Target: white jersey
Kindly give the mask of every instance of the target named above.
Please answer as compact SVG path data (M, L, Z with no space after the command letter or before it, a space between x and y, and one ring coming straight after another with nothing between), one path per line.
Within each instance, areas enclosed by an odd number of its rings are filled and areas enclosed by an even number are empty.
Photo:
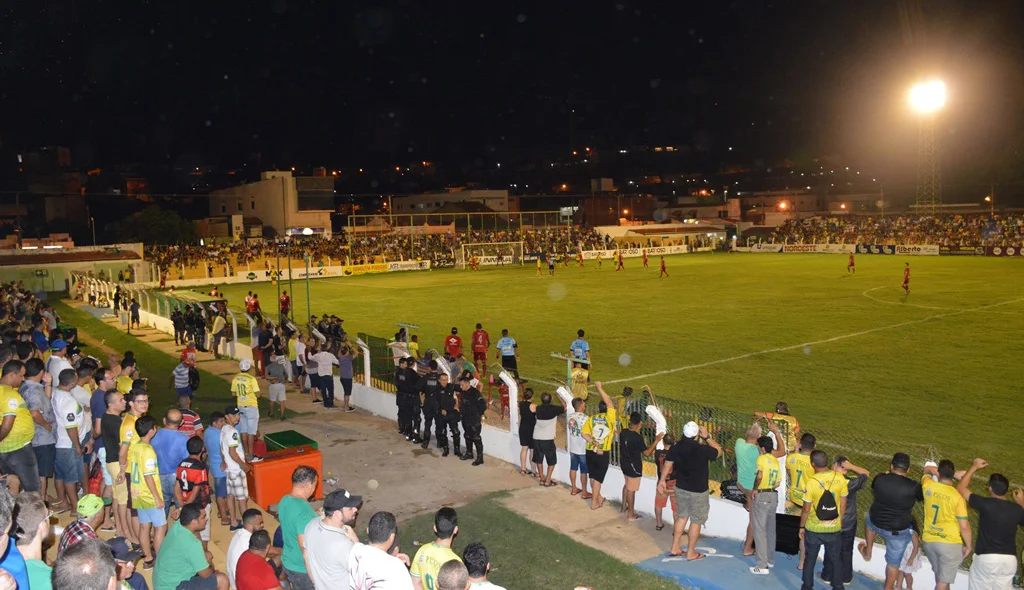
M56 436L56 448L69 449L74 446L69 435L68 429L77 427L79 442L84 440L89 431L86 427L86 421L83 409L69 392L58 389L53 389L52 404L56 420L57 431Z
M239 434L236 428L229 424L225 423L221 430L220 442L223 461L227 466L224 472L238 473L242 470L240 465L232 459L229 450L233 448L244 463L246 460L244 447L241 443Z

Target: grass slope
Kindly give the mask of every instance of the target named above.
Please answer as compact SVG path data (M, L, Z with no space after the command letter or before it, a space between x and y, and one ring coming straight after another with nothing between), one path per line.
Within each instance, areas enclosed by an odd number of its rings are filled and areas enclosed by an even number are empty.
M494 341L506 327L520 344L522 374L539 381L564 376L564 365L549 358L550 351L565 351L579 328L586 329L595 363L591 380L620 381L635 388L648 383L657 394L743 412L770 408L785 399L806 430L823 429L866 441L898 441L934 445L962 462L981 454L1006 471L1018 464L1013 430L999 426L1018 409L1017 342L1024 319L1024 302L1016 301L1024 290L1024 276L1018 260L990 258L858 256L858 274L846 276L846 255L713 254L668 257L669 279L659 279L656 259L644 270L638 259L627 260L625 272L616 272L607 261L600 270L591 260L584 269L558 267L555 277L538 276L531 267L489 268L480 272L447 270L311 280L313 312L339 314L349 333L394 334L396 321L418 323L422 349L440 348L444 336L456 325L467 344L475 322L482 322ZM276 285L261 283L223 287L233 307L240 308L246 291L254 289L271 309L277 293ZM295 281L291 290L298 318L306 314L305 281ZM912 264L912 294L904 298L899 287L905 260ZM871 448L881 454L895 451L890 443Z

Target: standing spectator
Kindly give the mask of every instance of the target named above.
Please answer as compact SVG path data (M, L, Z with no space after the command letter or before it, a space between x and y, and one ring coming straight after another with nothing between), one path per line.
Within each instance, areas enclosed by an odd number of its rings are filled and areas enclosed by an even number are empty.
M130 490L133 509L137 511L140 525L140 540L145 557L143 566L145 570L152 569L155 562L154 553L159 553L167 530L165 502L159 477L159 465L156 452L150 443L156 433L156 421L151 416L145 415L136 420L135 426L138 436L138 442L131 448L128 471L131 475Z
M76 373L72 368L61 371L59 384L53 393L53 406L57 424L54 479L59 503L69 506L78 506L78 485L84 481L84 466L82 456L89 453L88 428L83 409L71 395L70 390L76 382Z
M116 391L116 380L113 371L106 369L97 369L95 379L97 386L91 395L90 400L90 406L93 423L93 441L99 441L102 434L102 418L107 409L106 400L106 394L110 391Z
M31 443L37 461L41 494L46 498L48 490L48 478L54 477L54 465L56 453L56 420L51 401L52 390L50 374L44 371L44 364L41 359L32 358L25 362L25 379L18 391L23 398L34 422L34 433ZM57 514L67 510L69 506L54 507Z
M193 503L198 504L206 513L206 526L199 534L205 550L210 539L210 524L211 510L208 473L207 466L204 461L205 447L202 438L198 437L188 438L186 445L188 456L181 460L177 466L171 496L179 507Z
M444 564L451 560L462 560L451 548L452 543L458 532L458 522L456 510L450 507L442 507L435 515L434 523L435 541L421 546L416 553L410 569L414 588L418 590L429 590L437 587L439 571Z
M462 415L464 436L466 444L466 453L462 456L462 460L469 460L474 459L474 447L476 451L476 458L471 465L476 466L484 463L483 445L481 431L483 414L487 407L487 403L478 390L470 384L470 378L464 376L460 379L461 399L460 408Z
M574 359L587 361L588 369L590 365L590 350L589 343L584 338L585 332L581 329L577 331L577 337L570 345L570 354Z
M350 403L353 387L354 372L353 367L354 359L359 355L358 350L344 343L341 347L338 358L339 374L339 381L342 387L343 393L343 402L342 407L343 411L348 412L354 411Z
M204 428L199 415L190 408L191 404L191 397L178 397L178 408L181 415L181 424L178 430L190 438L194 436L201 436Z
M39 491L40 480L36 456L31 444L35 429L35 423L25 401L17 391L24 381L25 365L19 360L10 360L4 364L0 378L0 406L3 412L3 419L0 425L0 458L8 464L11 470L18 478L24 491Z
M221 429L220 440L220 446L222 461L221 466L226 476L226 482L231 529L233 531L241 527L239 520L240 515L246 510L248 498L247 474L252 468L246 461L246 453L240 441L239 434L235 427L239 422L240 414L238 406L228 406L225 411L225 423Z
M314 355L322 398L324 408L330 408L334 407L335 394L334 383L333 367L339 364L339 360L325 346Z
M178 397L192 397L192 391L190 385L190 377L189 375L191 366L188 359L184 359L178 364L173 371L171 377L171 381Z
M628 521L632 522L640 519L635 510L635 497L640 485L640 481L643 475L643 456L648 456L654 452L656 445L663 439L664 433L659 433L649 447L639 432L643 422L641 412L631 412L629 422L629 428L620 434L620 461L625 482L622 492L623 503L622 512L627 512Z
M250 336L252 363L257 373L261 373L262 353L260 339L262 327L258 321L253 318L250 330Z
M472 543L465 548L463 555L463 561L468 571L470 586L473 590L505 590L504 588L496 585L488 580L488 576L491 566L487 549L480 543Z
M307 500L315 493L319 476L312 467L299 466L292 473L292 488L289 494L282 497L278 505L278 517L282 528L283 544L282 562L291 588L295 590L313 590L315 586L306 568L306 544L304 540L306 526L318 516Z
M172 524L167 534L164 550L158 553L153 574L153 578L155 590L228 590L228 580L225 574L216 571L210 562L210 555L204 551L201 542L196 536L205 526L206 513L196 504L187 504L181 511L179 519Z
M224 469L225 464L221 450L222 429L225 423L225 416L222 412L216 411L209 415L210 426L204 430L203 437L207 453L207 460L219 517L221 525L232 525L228 503L233 501L228 497L226 473Z
M458 560L451 560L441 566L438 572L436 587L437 590L469 590L470 586L469 582L468 571L464 564Z
M675 494L678 511L673 530L673 541L670 554L674 556L681 556L681 539L687 519L690 524L686 532L688 541L686 556L688 560L702 559L705 555L697 552L696 547L701 527L706 523L710 506L708 491L709 462L716 460L722 452L719 443L709 436L706 428L691 421L683 427L683 438L676 443L666 458L661 478L658 485L658 493L667 493L667 474L672 473L676 476Z
M821 547L825 548L824 563L831 568L822 574L828 578L833 589L840 590L844 588L842 577L840 552L840 535L842 527L842 517L845 512L847 499L847 479L829 468L828 456L824 451L816 450L811 453L811 463L815 473L807 482L800 522L800 537L805 547L805 556L811 560L809 564L805 562L802 574L802 590L814 590L815 563Z
M748 512L748 524L743 551L744 556L754 555L753 544L753 526L752 503L753 487L757 469L756 465L760 452L757 441L761 434L761 426L755 421L747 430L743 438L737 438L734 445L734 451L736 459L737 475L737 484L746 496L746 508Z
M249 546L250 537L257 532L265 529L263 514L260 509L247 509L242 516L242 528L236 531L229 544L226 554L226 567L230 587L236 587L235 581L237 566L239 559ZM280 547L272 546L268 552L270 558L280 561L281 551Z
M845 456L839 455L834 459L833 470L847 478L848 493L845 511L842 518L842 528L840 540L840 550L842 562L843 583L848 584L852 583L853 573L852 560L858 522L858 514L856 498L857 492L864 488L871 474L867 470L852 463ZM830 571L826 564L825 571Z
M534 434L537 419L535 413L531 411L533 394L532 388L525 388L523 391L523 400L518 402L519 416L519 423L518 432L521 450L520 453L520 459L521 465L520 474L529 475L535 475L527 465L529 458L535 447ZM539 472L536 475L540 479L541 475ZM531 463L535 462L535 458L529 461Z
M261 321L258 339L260 358L260 366L258 370L259 374L265 378L267 366L273 346L273 333L269 321L265 322Z
M394 515L388 512L377 512L371 517L367 528L368 544L356 544L351 550L348 566L351 590L413 590L413 585L408 569L409 559L407 555L401 554L398 544L398 527Z
M502 337L498 340L496 347L499 353L499 360L503 369L510 372L518 382L519 378L517 363L519 357L518 346L514 338L510 337L507 329L502 329L501 333Z
M67 358L67 344L64 340L58 339L52 342L50 347L51 353L50 357L46 362L46 366L47 372L51 374L53 383L58 383L60 372L67 369L73 369L73 367Z
M865 540L857 547L866 561L870 561L876 535L885 539L885 561L886 565L885 590L894 590L901 562L913 535L912 529L913 519L912 510L916 502L922 502L924 498L922 485L906 476L910 466L910 457L905 453L896 453L892 458L890 472L876 476L872 482L873 502L865 519Z
M129 308L130 310L130 325L139 328L140 326L140 306L138 302L135 298L132 298Z
M755 476L751 491L750 501L751 519L756 545L757 565L750 568L751 573L758 575L767 575L770 567L774 566L776 539L776 511L778 504L778 489L781 483L781 467L777 458L785 454L784 446L775 451L775 443L771 437L763 436L757 439L757 445L760 453L755 463Z
M0 550L0 570L4 570L16 580L18 588L29 588L29 582L25 559L17 548L15 540L11 535L15 504L14 499L5 488L0 487Z
M586 450L586 461L592 489L591 509L595 510L604 505L604 499L601 495L601 490L610 461L610 453L617 422L617 412L610 397L603 389L601 382L596 382L595 386L602 399L598 406L598 413L588 418L582 429L582 436L587 441Z
M62 554L71 546L85 539L99 539L96 531L103 519L103 500L98 496L91 494L87 494L80 499L77 507L78 519L67 526L64 530L59 540L57 550L58 555Z
M304 390L312 394L312 403L322 403L319 397L320 393L318 369L315 358L317 350L318 342L314 336L311 334L306 343L303 362L304 366L304 370L309 379L310 387ZM399 424L402 425L401 416L399 413ZM396 398L401 398L401 392L400 390ZM398 408L401 409L401 404Z
M107 545L98 539L87 539L71 547L66 551L59 552L51 575L52 587L64 590L96 590L100 589L115 590L117 586L117 565L112 553Z
M925 519L921 537L923 551L932 566L936 582L936 590L948 590L955 579L961 564L973 549L972 531L969 523L966 501L953 485L955 470L953 462L949 460L941 460L937 466L929 461L925 468L925 474L922 478L922 486L928 513L932 515L932 519Z
M568 434L568 443L567 447L570 454L570 471L571 495L576 495L582 493L582 499L590 499L591 495L587 489L588 471L586 461L586 440L582 435L582 430L588 418L585 412L585 401L576 396L572 401L573 412L567 416ZM579 474L580 487L576 487L577 471Z
M1009 480L1003 475L995 472L990 476L987 487L991 497L987 498L972 493L969 488L975 474L988 466L988 461L976 457L956 488L971 508L979 513L978 540L974 558L970 570L969 590L1010 590L1017 567L1016 531L1018 527L1024 527L1024 493L1019 488L1014 494L1019 503L1008 500Z
M536 422L533 435L534 443L534 462L537 466L537 473L541 486L548 487L553 487L558 484L553 482L551 478L557 461L557 451L554 440L557 418L565 413L565 407L552 405L552 395L546 392L541 395L541 405L531 404L529 408L532 413L536 415ZM547 464L547 474L542 472L545 460Z
M170 408L163 419L164 427L153 435L151 446L155 451L159 469L159 482L164 500L165 514L169 513L171 502L175 497L175 491L178 465L190 455L187 449L188 437L179 430L182 420L181 412L175 408Z
M332 492L325 497L323 503L323 519L315 518L306 525L303 534L303 546L310 577L315 587L320 588L335 587L346 588L350 586L348 566L351 550L359 541L353 529L362 501L362 496L353 496L347 490L340 489Z
M49 512L44 502L42 495L37 492L25 492L18 495L16 499L17 517L17 527L21 531L16 545L25 561L29 585L32 590L48 590L52 588L50 578L52 569L45 562L42 547L43 543L50 534Z
M273 567L267 562L267 557L271 548L271 540L268 532L263 529L252 534L249 540L248 550L239 557L237 564L237 571L238 575L235 581L237 590L273 590L282 587ZM344 586L323 586L330 587L346 588Z
M104 477L111 492L112 502L112 507L117 534L130 539L137 543L138 539L133 529L130 525L130 518L127 506L128 495L126 486L123 480L118 485L115 480L121 472L119 457L121 442L120 436L122 421L121 413L125 410L126 406L124 395L115 389L107 392L105 398L106 410L101 419L101 435L102 449L104 457Z
M790 504L798 509L802 509L804 495L806 491L806 485L812 476L814 472L810 462L810 456L816 445L816 437L810 433L805 433L801 436L799 451L795 453L790 452L786 459L787 482L788 489L787 496ZM798 569L803 569L805 557L803 543L801 543Z
M242 359L239 364L239 372L233 379L231 385L231 392L236 396L236 406L240 416L240 420L238 428L246 457L253 457L253 440L258 431L259 419L258 401L260 390L257 379L249 372L253 365L248 359Z
M296 387L303 393L309 392L305 385L305 353L306 345L302 337L302 332L297 332L289 341L289 359L292 364L293 384Z
M267 414L268 418L273 418L275 402L280 408L280 419L285 420L286 386L287 378L284 363L286 359L273 353L270 358L270 363L266 371L266 375L269 382L268 391L269 409Z
M660 481L664 472L666 476L666 488L664 492L656 490L655 501L655 510L656 530L663 530L664 526L662 515L663 511L667 504L671 502L671 507L674 523L677 518L677 505L674 492L676 482L674 474L666 472L664 465L675 443L674 437L667 432L662 440L663 449L658 449L654 452L658 481Z
M196 365L197 357L197 353L194 340L190 338L185 342L185 346L180 355L180 361L184 363L188 366L193 367Z
M175 344L176 346L185 344L186 340L186 325L184 315L178 307L176 306L170 317L173 325L174 336Z
M211 328L212 342L212 348L216 359L221 359L220 346L226 335L227 327L225 313L224 311L219 311L215 317Z
M776 405L775 413L770 413L756 412L755 416L764 417L770 422L781 421L787 423L786 436L786 448L791 451L797 448L798 436L800 436L800 428L798 420L791 415L787 403L783 401L779 401ZM811 476L809 471L808 476Z

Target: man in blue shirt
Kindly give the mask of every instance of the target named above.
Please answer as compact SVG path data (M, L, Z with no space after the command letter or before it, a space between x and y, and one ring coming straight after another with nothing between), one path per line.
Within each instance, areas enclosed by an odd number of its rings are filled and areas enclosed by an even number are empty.
M226 517L228 513L228 497L226 475L221 466L223 461L220 443L221 429L226 421L223 412L215 411L209 415L209 425L203 432L204 441L207 452L207 462L210 472L212 481L211 486L213 490L221 523L226 525L231 523Z
M13 520L14 500L5 487L0 487L0 569L6 570L15 580L19 588L29 588L29 584L26 563L16 546L15 539L10 536Z
M508 335L508 330L504 328L501 332L502 337L497 342L496 347L499 352L499 359L503 368L512 373L518 382L519 378L517 364L518 356L518 346L515 340Z
M183 460L188 457L187 444L188 437L179 430L182 420L181 412L176 407L168 410L164 420L164 426L154 435L150 444L156 452L161 485L165 502L165 513L169 513L176 477L176 469Z
M590 350L588 342L584 338L584 330L581 329L577 331L577 339L572 342L570 346L570 353L574 359L582 359L590 361Z
M46 335L47 334L46 327L46 320L40 317L33 331L32 336L33 342L38 349L42 352L46 351L49 347L49 342Z

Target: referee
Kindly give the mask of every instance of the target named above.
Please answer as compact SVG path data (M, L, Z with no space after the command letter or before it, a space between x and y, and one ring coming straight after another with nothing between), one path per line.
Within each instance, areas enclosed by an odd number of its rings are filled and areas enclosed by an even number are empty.
M503 368L513 374L516 380L519 381L518 367L517 362L519 357L518 350L518 346L515 340L509 336L507 329L502 329L501 333L502 337L498 341L496 347L499 352L499 359Z

